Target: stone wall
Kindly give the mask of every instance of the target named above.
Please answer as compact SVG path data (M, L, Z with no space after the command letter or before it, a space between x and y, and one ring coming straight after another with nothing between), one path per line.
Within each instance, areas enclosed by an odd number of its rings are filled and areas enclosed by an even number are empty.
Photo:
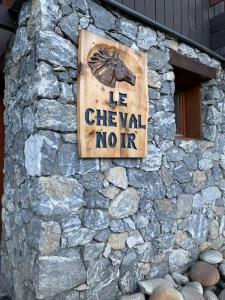
M2 269L14 290L16 300L39 299L72 300L85 299L90 300L117 299L119 295L135 291L139 280L161 275L180 268L198 256L198 252L206 248L222 249L225 244L225 197L225 159L224 76L220 63L208 55L175 40L161 32L132 20L109 7L104 7L92 0L35 0L25 2L21 11L18 30L11 44L6 63L5 118L6 133L5 150L5 187L3 216L4 226L2 245ZM149 78L149 102L150 106L148 140L149 152L147 159L80 160L77 151L76 95L78 28L84 28L99 35L119 42L148 54ZM175 140L174 89L174 73L169 61L169 48L218 69L218 79L202 84L202 117L203 139L198 141Z

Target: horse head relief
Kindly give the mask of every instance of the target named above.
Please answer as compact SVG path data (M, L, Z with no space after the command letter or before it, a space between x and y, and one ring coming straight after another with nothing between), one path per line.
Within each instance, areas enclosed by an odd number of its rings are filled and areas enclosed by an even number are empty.
M117 81L121 82L124 81L135 87L136 77L128 68L123 61L119 57L119 53L115 50L111 55L109 52L110 48L101 48L96 52L92 55L88 62L88 64L91 69L92 73L95 77L98 80L105 85L109 87L114 88Z

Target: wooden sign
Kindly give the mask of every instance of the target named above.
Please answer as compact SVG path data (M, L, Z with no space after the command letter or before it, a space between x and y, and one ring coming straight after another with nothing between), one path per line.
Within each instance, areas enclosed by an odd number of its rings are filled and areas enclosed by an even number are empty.
M146 55L133 50L114 41L108 40L81 29L79 44L79 64L78 93L78 133L79 153L82 158L132 158L145 157L147 153L147 130L148 110L147 57Z

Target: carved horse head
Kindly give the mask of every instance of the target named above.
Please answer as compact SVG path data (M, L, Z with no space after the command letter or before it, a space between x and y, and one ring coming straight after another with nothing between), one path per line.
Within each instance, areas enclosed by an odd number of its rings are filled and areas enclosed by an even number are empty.
M136 77L127 67L122 61L119 57L118 53L116 50L111 56L109 53L107 48L103 48L105 49L100 49L92 55L92 56L88 62L88 64L91 69L93 74L100 82L109 87L110 87L114 88L116 84L117 81L124 81L134 86L136 82Z

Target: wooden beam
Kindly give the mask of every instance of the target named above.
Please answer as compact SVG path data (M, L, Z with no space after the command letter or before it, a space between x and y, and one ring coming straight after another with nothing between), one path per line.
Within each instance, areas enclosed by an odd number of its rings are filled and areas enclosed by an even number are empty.
M224 1L225 0L209 0L209 5L212 6Z
M3 29L11 32L15 32L16 28L16 22L12 16L10 14L7 7L0 5L0 29Z
M209 67L207 65L203 64L196 60L183 55L174 51L175 50L170 50L170 62L174 67L182 69L191 72L194 76L200 80L198 81L203 81L207 80L214 79L216 78L216 74L217 72L215 68Z

